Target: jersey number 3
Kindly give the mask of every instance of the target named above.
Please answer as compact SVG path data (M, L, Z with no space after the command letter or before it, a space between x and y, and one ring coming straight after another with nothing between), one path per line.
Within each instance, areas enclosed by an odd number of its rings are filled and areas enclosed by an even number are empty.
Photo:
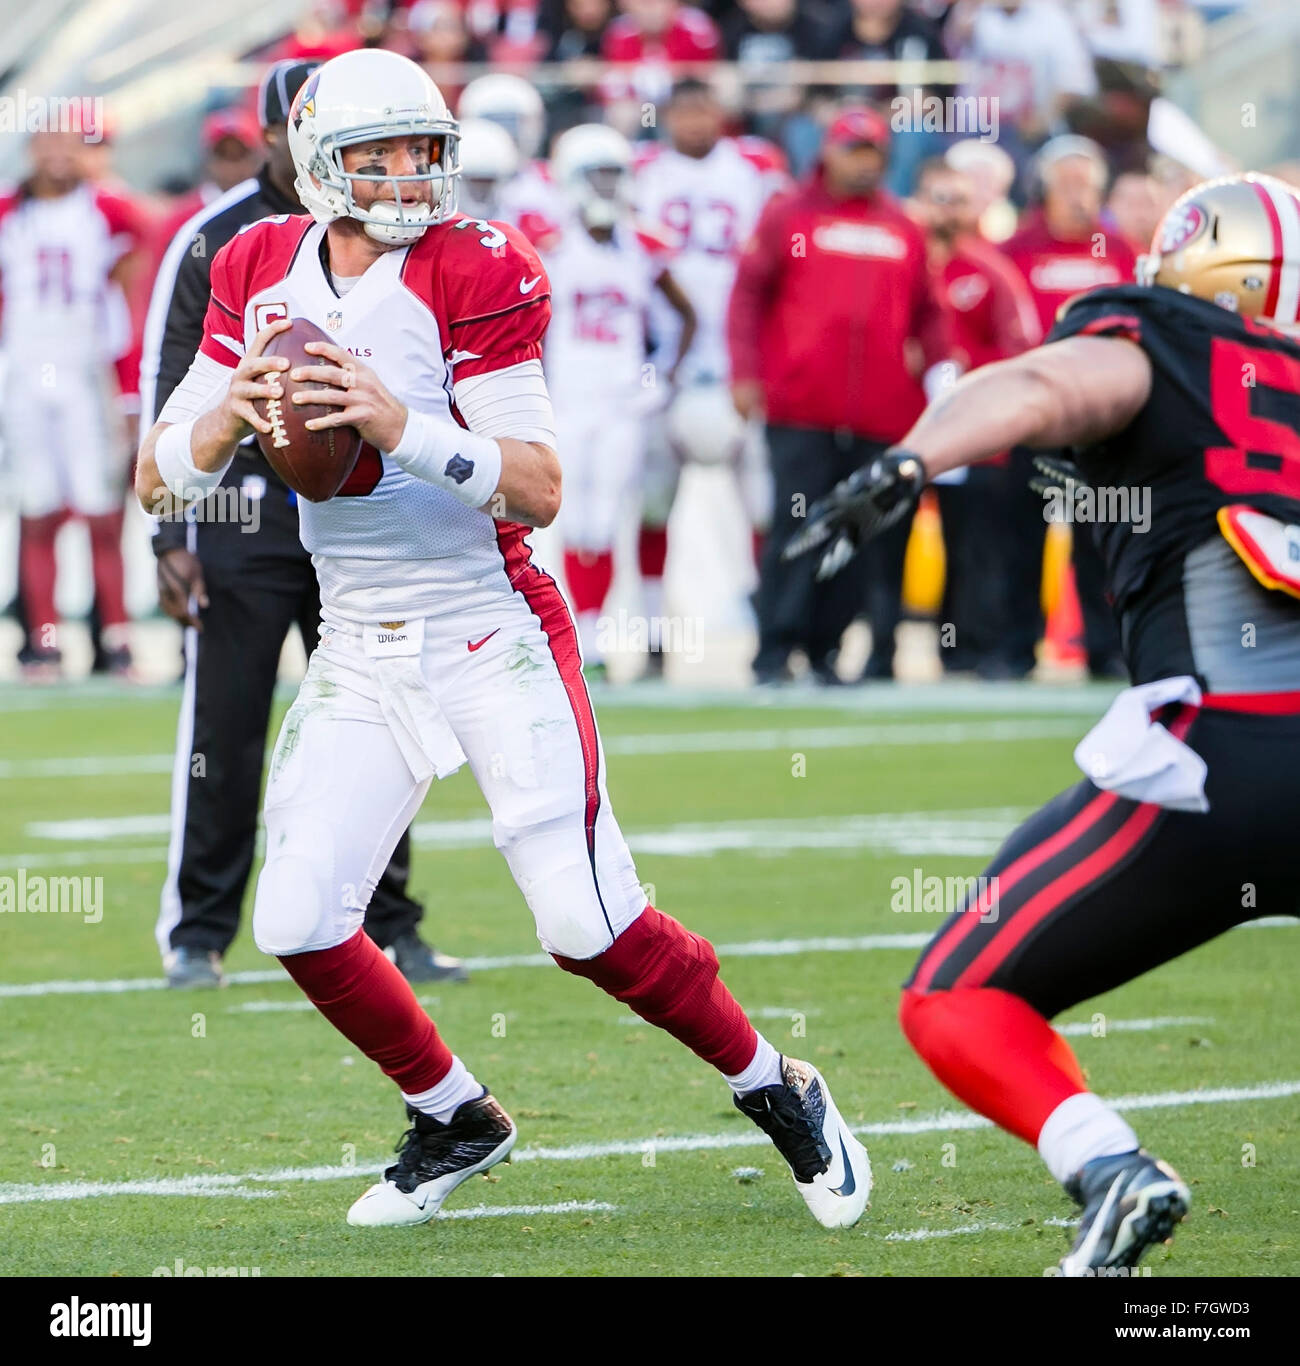
M1211 342L1211 400L1214 419L1232 444L1205 450L1205 476L1217 488L1234 495L1269 494L1300 500L1300 368L1300 361L1289 356L1218 337Z

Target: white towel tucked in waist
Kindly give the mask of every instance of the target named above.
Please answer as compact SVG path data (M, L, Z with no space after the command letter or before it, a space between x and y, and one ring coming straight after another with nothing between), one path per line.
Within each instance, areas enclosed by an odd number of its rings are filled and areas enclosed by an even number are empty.
M1073 753L1078 766L1096 786L1135 801L1152 803L1171 810L1205 812L1210 808L1204 790L1207 768L1204 759L1153 719L1150 713L1172 702L1200 706L1201 690L1192 676L1178 676L1127 689L1118 696L1102 719L1080 742Z

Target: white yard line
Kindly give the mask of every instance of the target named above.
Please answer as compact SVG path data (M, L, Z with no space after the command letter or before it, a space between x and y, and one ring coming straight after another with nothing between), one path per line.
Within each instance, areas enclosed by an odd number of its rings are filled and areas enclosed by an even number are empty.
M668 732L610 736L603 739L606 755L635 756L701 753L787 751L979 742L1019 742L1043 739L1080 737L1080 723L1072 718L1026 720L1009 718L989 721L920 723L912 722L857 725ZM0 780L75 778L171 773L174 760L172 753L163 754L76 756L0 761Z
M1104 1037L1113 1032L1145 1032L1174 1027L1213 1025L1215 1021L1213 1017L1156 1017L1132 1019L1112 1019L1104 1016L1100 1025L1102 1033L1097 1033L1098 1025L1091 1020L1063 1023L1054 1026L1058 1033L1068 1037Z
M855 714L1016 714L1101 716L1119 689L1119 684L1005 683L947 680L933 683L914 682L828 689L806 684L779 689L666 687L659 683L635 683L592 689L597 714L628 709L667 712L714 708L776 712L792 710ZM0 684L0 714L139 705L157 710L176 705L180 689L174 685L116 686L110 683L69 682L52 689ZM297 694L296 685L279 685L276 697L287 702Z
M780 853L807 849L878 850L917 855L931 853L978 857L994 853L1011 829L1027 814L1027 808L1003 807L966 810L860 813L837 816L783 817L680 823L657 829L628 831L627 839L634 852L652 855L698 857L729 850ZM26 832L30 838L72 842L101 841L114 846L108 850L81 849L10 855L0 858L0 868L38 868L50 864L65 866L98 862L149 861L158 850L116 847L121 839L161 833L168 827L168 817L157 815L32 822ZM417 821L412 827L412 839L417 848L470 849L491 848L491 821L487 816L463 819Z
M908 950L923 947L932 936L929 930L921 932L840 937L749 941L714 946L722 958L790 956L818 952L870 952L882 950ZM165 978L133 978L129 979L104 979L60 980L0 985L0 999L71 995L115 994L166 989ZM553 960L545 953L468 958L463 961L472 972L553 966ZM230 973L226 976L230 985L288 984L289 978L280 968ZM1268 917L1236 927L1240 929L1293 929L1300 925L1300 919L1289 917ZM255 1002L247 1004L250 1010L274 1007Z
M883 1234L873 1234L871 1229L863 1230L870 1236L877 1236L888 1242L915 1242L973 1234L981 1234L991 1232L1020 1232L1027 1226L1023 1223L1015 1224L987 1222L970 1224L946 1229L918 1229L906 1231L893 1231ZM1037 1222L1042 1226L1064 1228L1077 1226L1079 1219L1048 1218Z
M294 1167L239 1174L212 1174L118 1182L91 1181L0 1184L0 1204L71 1200L117 1195L249 1195L248 1187L353 1179L377 1174L387 1163ZM613 1157L758 1147L769 1143L761 1132L748 1128L723 1134L699 1134L550 1147L529 1147L514 1150L513 1161L568 1162ZM1299 1080L1187 1091L1138 1094L1114 1098L1108 1103L1122 1112L1279 1099L1300 1095ZM941 1132L958 1132L991 1127L990 1121L972 1113L943 1111L932 1115L851 1126L855 1134L871 1136L901 1136Z

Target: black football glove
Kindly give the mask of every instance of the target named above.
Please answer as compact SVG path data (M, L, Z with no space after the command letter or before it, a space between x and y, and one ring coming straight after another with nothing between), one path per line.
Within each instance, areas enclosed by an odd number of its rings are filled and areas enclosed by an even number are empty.
M854 472L808 510L807 524L782 552L785 562L826 546L818 565L816 579L823 582L842 570L865 542L893 526L915 507L925 483L924 466L917 455L901 447L893 447L869 464Z
M1088 485L1087 478L1075 462L1064 455L1040 454L1032 456L1032 462L1038 473L1030 478L1028 487L1043 497L1058 491L1066 495L1077 505Z

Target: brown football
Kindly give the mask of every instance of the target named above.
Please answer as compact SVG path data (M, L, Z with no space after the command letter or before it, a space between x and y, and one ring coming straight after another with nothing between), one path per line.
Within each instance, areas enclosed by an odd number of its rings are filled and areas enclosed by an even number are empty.
M295 405L292 400L295 391L325 388L317 382L298 384L288 378L289 371L279 372L284 396L278 400L255 399L255 407L261 417L272 424L271 434L257 433L258 445L274 469L295 492L313 503L331 499L350 476L358 460L362 442L356 427L344 426L312 431L305 426L306 420L327 415L335 409L323 404ZM293 318L291 327L277 334L267 346L265 355L287 357L291 368L330 363L305 351L307 342L332 340L309 319Z

